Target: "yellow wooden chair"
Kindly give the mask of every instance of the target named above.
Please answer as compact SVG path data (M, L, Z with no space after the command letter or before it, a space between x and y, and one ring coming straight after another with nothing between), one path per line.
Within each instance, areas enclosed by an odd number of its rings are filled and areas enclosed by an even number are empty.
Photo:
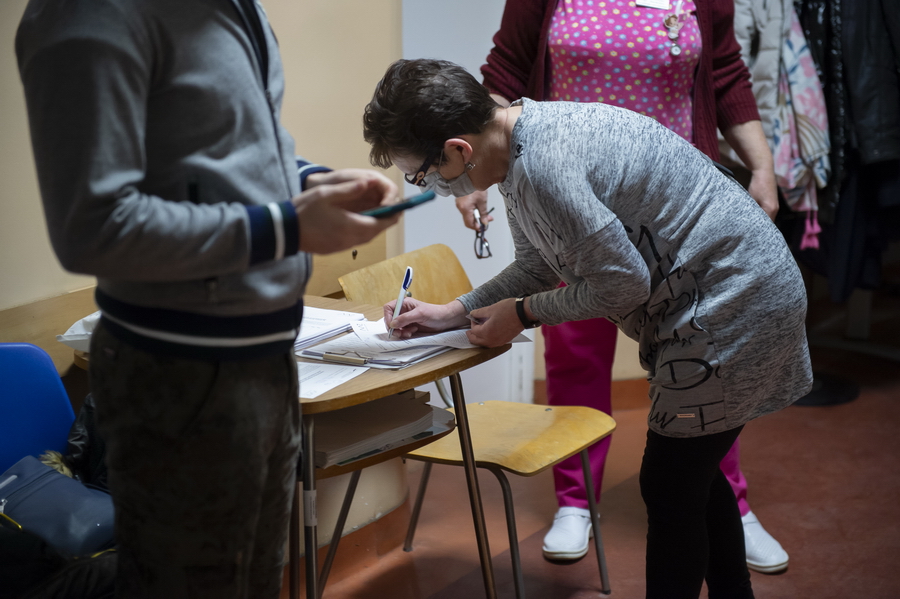
M396 298L407 267L411 266L414 272L410 293L415 298L429 303L442 304L448 303L457 297L472 290L472 286L464 270L453 252L447 245L436 244L413 251L382 261L344 275L338 278L346 299L378 306Z
M457 297L472 290L472 286L464 270L452 250L444 244L435 244L369 266L346 274L338 278L346 299L373 305L382 305L395 298L408 266L413 268L412 292L407 295L429 303L438 304L448 303ZM452 402L442 380L437 380L435 385L446 407L451 407Z
M524 476L533 476L577 453L581 455L603 594L609 594L610 590L592 478L586 449L613 432L616 424L611 417L595 409L577 406L546 406L503 401L486 401L468 405L467 410L476 465L495 473L503 493L516 594L519 599L524 599L524 586L511 490L504 471ZM416 298L431 303L446 303L471 290L472 286L454 253L446 245L436 244L369 266L338 278L348 300L377 305L393 300L408 265L415 271L409 294ZM432 464L462 465L459 439L456 432L410 453L406 457L426 462L414 507L404 550L411 551L413 538Z

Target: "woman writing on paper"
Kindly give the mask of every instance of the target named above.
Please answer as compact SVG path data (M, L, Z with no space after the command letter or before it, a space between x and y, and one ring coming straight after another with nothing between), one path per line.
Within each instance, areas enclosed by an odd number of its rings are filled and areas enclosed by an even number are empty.
M778 206L773 163L734 28L735 8L733 0L506 0L501 26L493 39L494 45L482 67L483 83L502 107L521 97L542 101L600 102L625 108L650 116L686 139L713 160L720 160L716 130L720 129L752 173L748 192L773 219ZM541 327L544 343L547 400L550 405L585 405L612 414L611 382L618 328L604 317ZM575 456L553 467L553 479L559 507L543 543L544 556L553 560L579 559L588 551L590 524L580 458ZM742 516L748 567L765 573L787 569L789 555L762 526L747 501L748 483L740 468L739 438L719 464L736 495ZM477 204L485 223L489 221L486 191L455 200L467 226L478 230L472 211ZM612 439L611 435L588 449L599 501L606 458Z
M649 373L651 400L648 439L640 476L642 494L648 509L647 597L697 597L705 577L712 597L753 597L744 555L742 525L734 494L717 466L747 421L785 407L807 392L812 379L805 336L806 297L801 276L779 232L746 191L682 138L651 119L626 110L600 104L518 101L506 109L497 105L484 87L462 68L444 61L418 60L391 64L365 111L364 125L373 163L384 168L394 163L412 182L446 195L464 195L499 184L516 248L516 260L491 281L442 307L408 299L401 314L392 320L393 302L385 306L386 322L402 336L457 327L474 318L469 340L483 346L503 345L528 326L604 316L639 343L641 363Z

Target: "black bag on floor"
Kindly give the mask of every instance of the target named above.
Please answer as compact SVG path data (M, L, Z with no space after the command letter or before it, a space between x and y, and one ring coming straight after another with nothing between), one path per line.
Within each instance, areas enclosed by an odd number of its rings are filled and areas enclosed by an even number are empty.
M18 528L5 518L0 519L0 599L113 599L117 558L114 550L94 555L72 558L54 548L38 536Z
M32 456L26 456L0 476L0 514L10 522L28 532L33 533L64 554L75 556L87 555L112 548L114 544L114 510L111 496L105 491L91 488L42 463Z

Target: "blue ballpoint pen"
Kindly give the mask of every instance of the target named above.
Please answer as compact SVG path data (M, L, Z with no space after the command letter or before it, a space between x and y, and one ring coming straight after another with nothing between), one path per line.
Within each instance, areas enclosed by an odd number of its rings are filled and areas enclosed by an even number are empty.
M403 301L411 284L413 273L413 269L407 266L405 274L397 300L392 317L392 321L400 315ZM390 326L389 332L389 336L391 338L394 328Z

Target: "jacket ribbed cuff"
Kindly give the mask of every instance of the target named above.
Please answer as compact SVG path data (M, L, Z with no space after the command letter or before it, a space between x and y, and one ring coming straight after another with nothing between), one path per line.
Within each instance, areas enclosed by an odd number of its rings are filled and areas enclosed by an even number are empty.
M306 190L306 180L309 175L320 172L331 172L333 169L316 164L310 163L297 157L296 161L301 190Z
M298 253L299 249L299 233L297 216L292 203L288 201L280 203L272 203L260 206L247 206L251 238L250 265L273 260L279 260Z

